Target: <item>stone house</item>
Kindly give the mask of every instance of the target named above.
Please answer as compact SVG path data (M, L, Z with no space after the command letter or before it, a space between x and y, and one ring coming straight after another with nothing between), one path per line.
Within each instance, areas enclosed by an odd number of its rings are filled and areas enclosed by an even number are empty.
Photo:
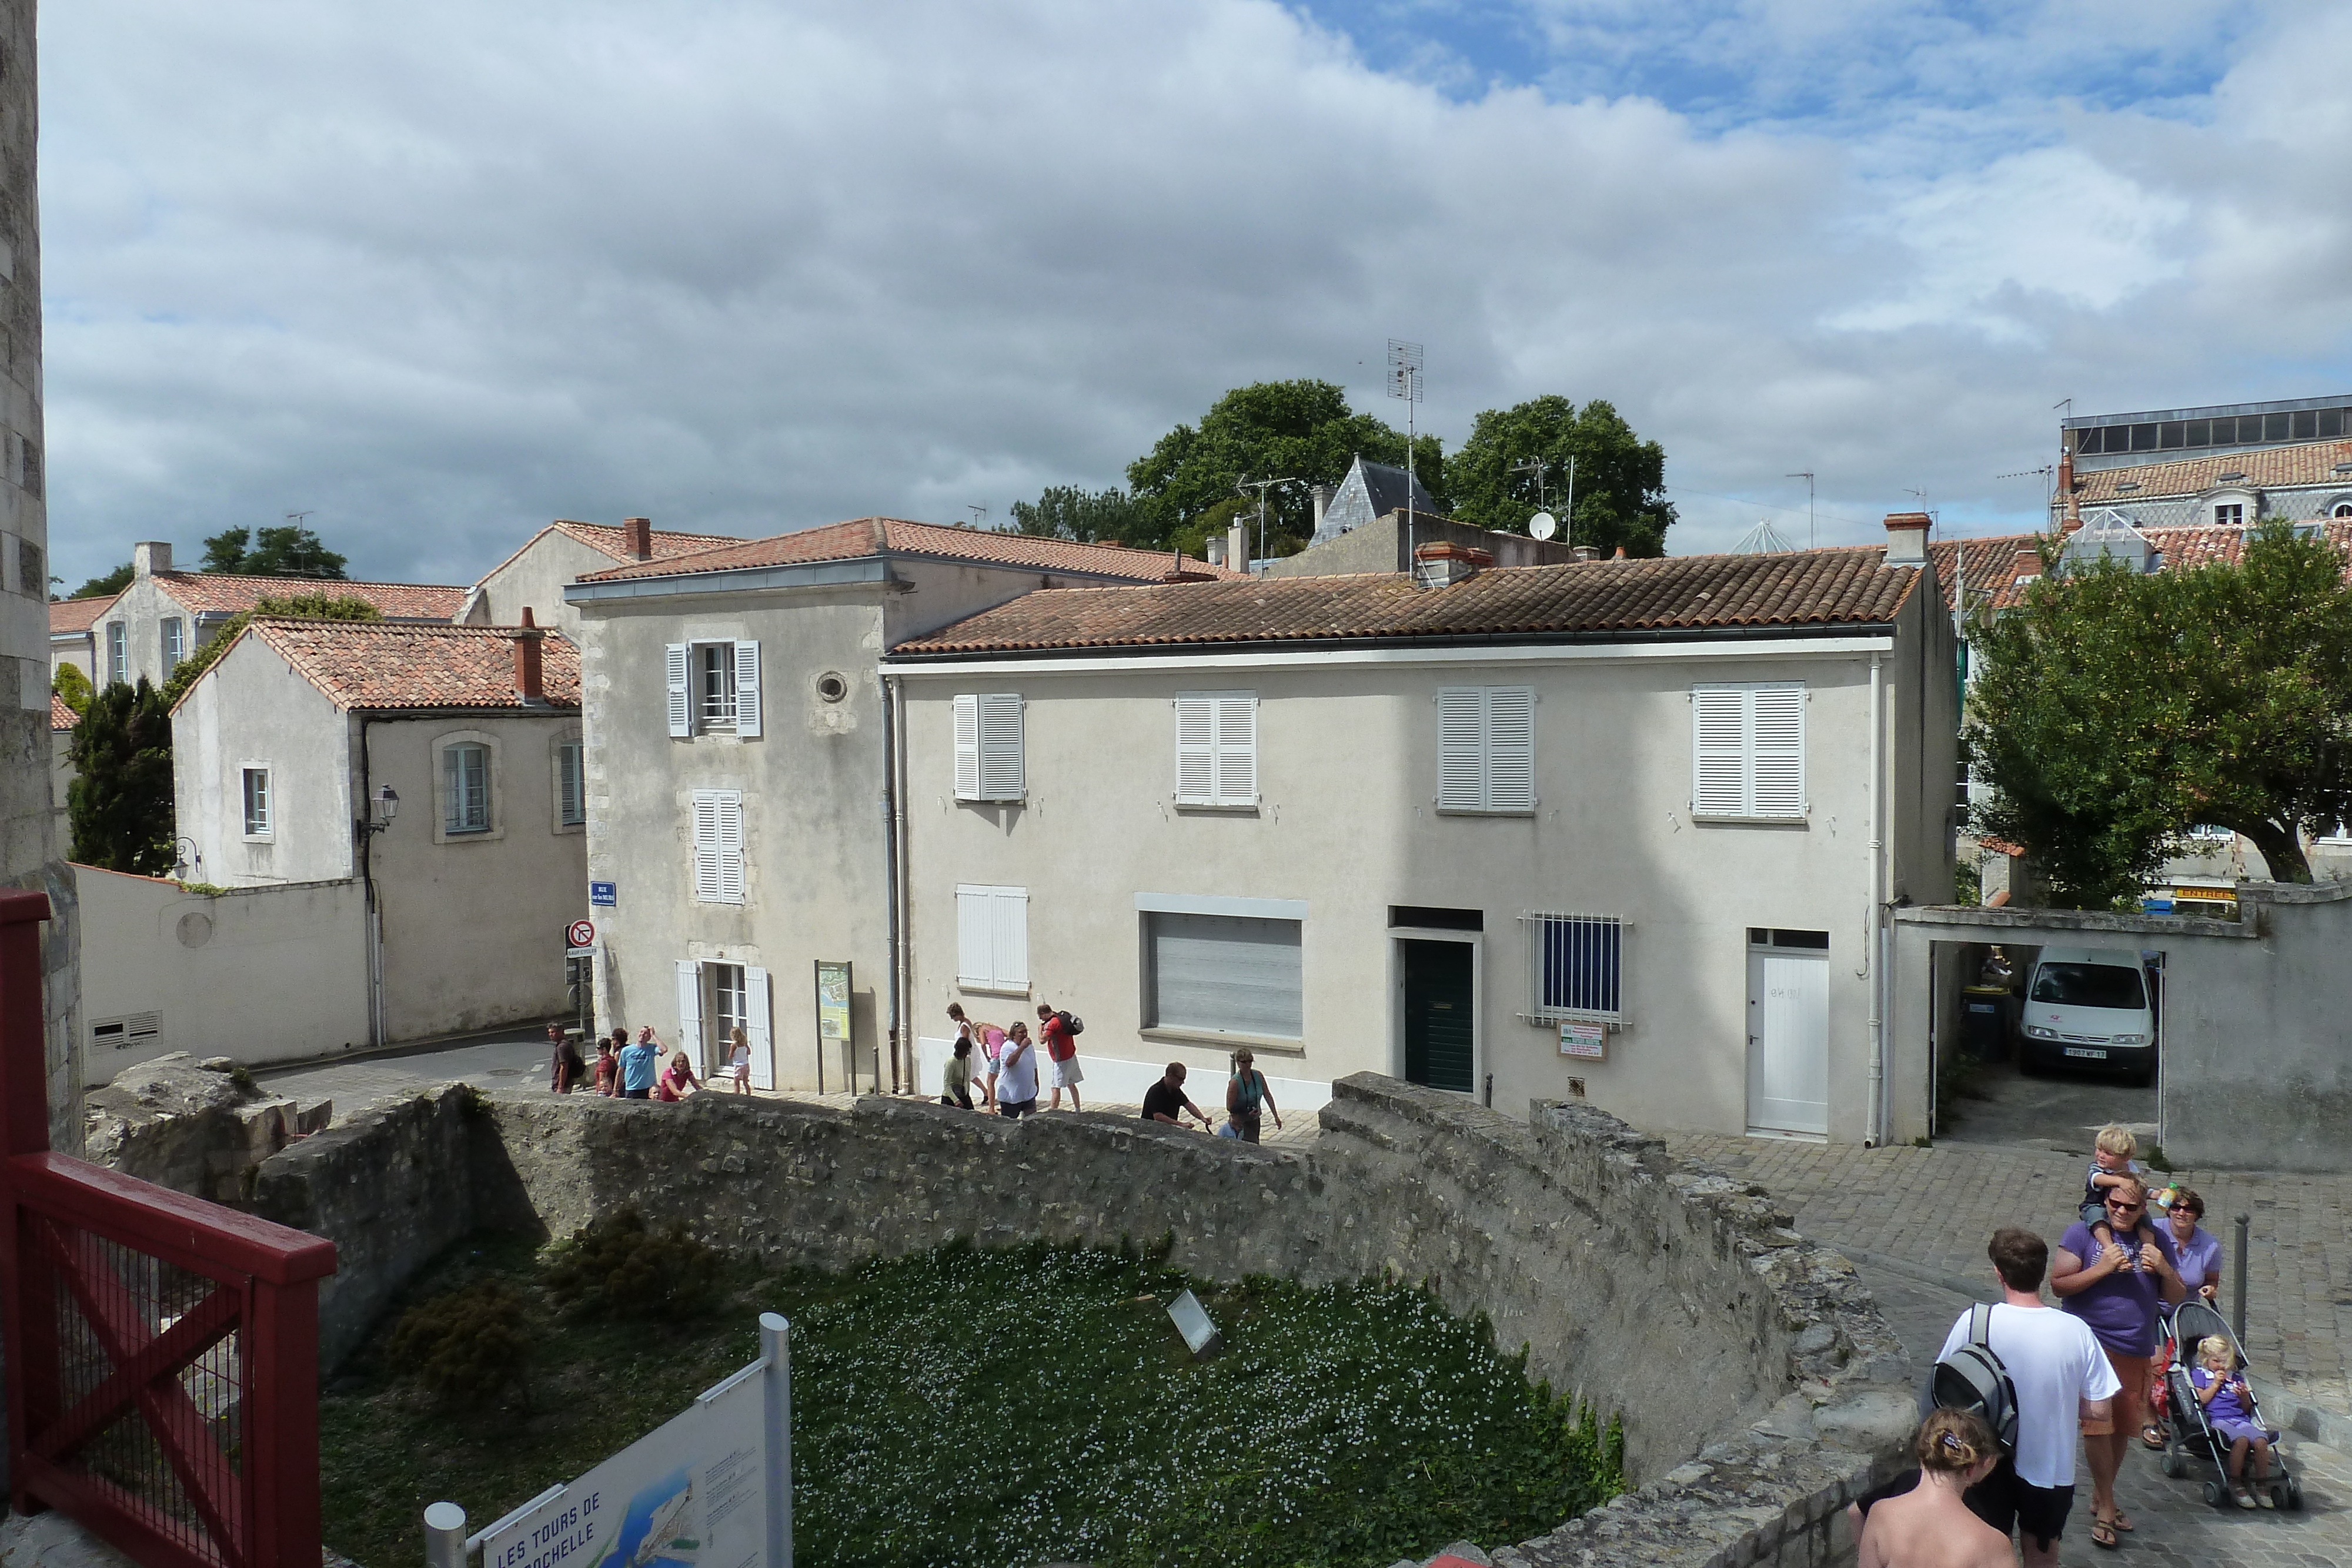
M1638 1124L1854 1141L1924 1133L1926 1065L1881 1055L1886 907L1948 898L1956 695L1952 626L1924 550L1925 516L1890 517L1887 547L1479 570L1440 545L1425 578L1361 576L1035 593L891 649L881 668L903 735L908 1012L933 1038L948 1001L1001 1021L1046 1003L1081 1014L1087 1101L1133 1102L1171 1059L1191 1064L1196 1100L1217 1102L1232 1050L1250 1045L1286 1110L1312 1111L1336 1078L1368 1069L1523 1108L1531 1097L1585 1100Z
M317 592L364 600L374 605L387 622L414 624L447 624L468 592L463 585L375 583L308 578L278 578L173 570L172 545L165 542L141 542L133 546L134 578L93 624L94 684L134 683L142 676L160 688L182 659L207 641L234 614L252 609L259 599Z
M623 564L669 559L742 541L730 536L685 533L653 529L647 518L631 517L617 528L559 518L539 531L516 552L483 576L467 594L454 619L465 625L515 625L526 607L533 609L538 622L578 643L579 614L564 599L563 589L577 579Z
M569 980L564 927L583 904L585 832L578 653L536 626L492 628L257 619L173 708L175 802L186 879L233 888L310 889L357 879L363 894L362 937L348 958L369 989L373 1043L428 1038L550 1017L564 1010Z
M2062 422L2059 478L2051 503L2053 528L2089 513L2109 511L2124 523L2141 528L2184 525L2240 526L2272 518L2352 520L2352 397L2338 396L2103 415L2070 416Z
M1326 496L1321 486L1316 486L1313 544L1322 544L1392 513L1403 514L1409 504L1417 516L1436 517L1440 509L1427 489L1403 468L1368 461L1358 455L1338 487Z
M890 1007L891 910L901 845L889 810L900 773L877 661L890 646L1032 591L1237 576L1173 554L883 518L866 518L593 572L564 591L579 620L586 709L587 875L600 903L573 911L594 918L596 1013L600 1028L648 1023L711 1060L734 1026L751 1039L755 1084L839 1088L853 1069L861 1082L891 1075L890 1041L909 1040ZM850 964L848 1035L819 1045L814 965Z

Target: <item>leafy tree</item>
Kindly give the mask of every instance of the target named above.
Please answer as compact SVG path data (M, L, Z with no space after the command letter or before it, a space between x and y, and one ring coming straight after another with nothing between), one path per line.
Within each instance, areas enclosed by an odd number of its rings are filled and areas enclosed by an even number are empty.
M1009 508L1019 533L1087 542L1119 542L1129 539L1134 531L1136 510L1132 497L1117 486L1095 493L1076 486L1063 486L1045 488L1037 503L1014 501Z
M119 592L129 584L134 575L134 563L125 562L108 573L88 580L68 597L75 600L109 596Z
M1536 459L1547 464L1544 497L1556 515L1563 511L1570 459L1574 460L1574 505L1562 536L1564 541L1594 546L1607 555L1622 545L1630 557L1661 557L1666 530L1675 519L1675 507L1664 499L1664 452L1658 442L1643 442L1608 401L1595 399L1579 409L1565 397L1547 394L1502 411L1488 410L1478 414L1471 434L1446 465L1455 518L1496 530L1524 533L1538 505L1535 475L1511 473L1514 465Z
M1227 392L1197 425L1179 424L1127 470L1137 518L1125 542L1165 548L1179 528L1235 496L1237 480L1295 477L1306 484L1276 490L1269 495L1270 528L1302 539L1312 532L1312 504L1306 485L1338 485L1356 456L1402 465L1405 461L1405 436L1377 418L1350 411L1343 389L1318 380L1258 383ZM1444 468L1437 438L1423 435L1414 447L1418 476L1442 508L1445 506Z
M2322 538L2300 538L2282 521L2250 537L2242 562L2141 575L2111 559L2042 574L2020 607L1973 634L1980 664L1964 743L1992 799L1975 813L1978 831L2018 843L2035 855L2058 902L2097 908L2134 896L2155 873L2178 836L2198 822L2229 827L2254 843L2278 881L2312 881L2305 837L2352 816L2352 598L2341 554Z
M205 539L204 571L243 575L346 579L346 557L327 549L315 532L304 526L291 524L257 529L232 528Z
M77 774L68 790L73 860L100 868L152 875L167 873L173 863L174 805L169 707L143 676L134 686L118 683L95 695L72 735L68 755Z
M95 694L95 689L89 679L77 665L66 664L58 665L53 675L52 691L77 715L85 714Z
M321 591L284 596L261 596L252 610L229 616L211 637L176 666L162 691L166 708L175 706L187 689L230 648L255 616L289 617L352 622L381 621L381 612L371 601L352 596L335 596Z

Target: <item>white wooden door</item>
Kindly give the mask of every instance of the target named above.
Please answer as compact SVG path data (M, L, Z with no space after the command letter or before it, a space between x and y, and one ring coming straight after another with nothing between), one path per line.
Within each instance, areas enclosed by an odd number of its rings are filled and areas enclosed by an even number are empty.
M1752 1131L1827 1134L1827 956L1752 951L1748 954L1748 1123Z

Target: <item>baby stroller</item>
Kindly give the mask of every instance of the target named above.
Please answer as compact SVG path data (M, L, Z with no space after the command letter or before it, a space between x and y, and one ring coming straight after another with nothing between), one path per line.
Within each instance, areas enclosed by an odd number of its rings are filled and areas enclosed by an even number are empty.
M2223 1315L2207 1301L2193 1298L2173 1308L2165 1331L2170 1363L2165 1376L2172 1434L2161 1458L2164 1474L2177 1479L2187 1475L2192 1461L2211 1465L2213 1474L2204 1484L2205 1501L2216 1507L2230 1507L2232 1500L2228 1466L2231 1442L2214 1428L2190 1379L2189 1369L2197 1364L2197 1347L2204 1338L2218 1335L2229 1342L2241 1369L2247 1359ZM2271 1436L2270 1473L2265 1483L2273 1503L2280 1509L2299 1510L2303 1503L2302 1487L2277 1446L2277 1436L2248 1389L2249 1413L2252 1422Z

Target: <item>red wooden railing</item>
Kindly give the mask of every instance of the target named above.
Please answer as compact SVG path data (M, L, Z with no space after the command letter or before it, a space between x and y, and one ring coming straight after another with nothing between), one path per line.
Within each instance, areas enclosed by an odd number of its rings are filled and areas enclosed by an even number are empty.
M315 1568L320 1560L317 1395L317 1281L335 1270L333 1243L50 1151L37 929L50 913L45 894L0 894L0 1329L5 1332L11 1500L20 1511L58 1508L147 1568Z

